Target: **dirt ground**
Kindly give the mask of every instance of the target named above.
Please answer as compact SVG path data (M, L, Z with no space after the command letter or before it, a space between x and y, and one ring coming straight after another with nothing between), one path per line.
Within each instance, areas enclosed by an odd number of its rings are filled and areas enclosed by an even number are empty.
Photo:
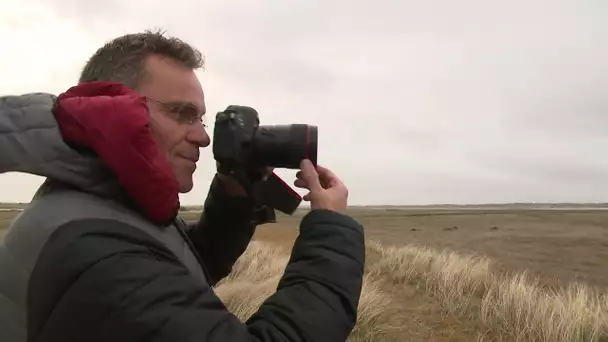
M350 214L365 226L367 237L386 244L401 245L412 243L437 248L450 248L460 252L483 254L494 260L498 268L504 271L515 271L528 270L531 275L538 276L543 283L551 285L564 285L573 280L583 281L604 289L608 288L608 274L605 270L605 264L608 259L608 210L431 210L371 209L353 209ZM290 244L297 235L299 222L305 210L292 217L279 216L278 223L261 226L256 234L255 238ZM17 213L0 211L0 236L4 235L4 229ZM183 215L187 218L195 218L195 213Z

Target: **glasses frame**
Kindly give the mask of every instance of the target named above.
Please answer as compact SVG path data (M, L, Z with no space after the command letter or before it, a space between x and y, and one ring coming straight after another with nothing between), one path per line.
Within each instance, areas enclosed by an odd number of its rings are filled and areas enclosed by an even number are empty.
M143 96L148 100L154 102L158 104L162 107L164 112L172 119L178 123L188 125L193 125L197 123L201 123L205 129L209 126L204 122L205 117L205 113L198 112L198 110L195 106L188 103L178 102L167 102L158 100L154 98L147 96ZM192 113L196 113L195 115L191 114L186 114L184 113L189 110Z

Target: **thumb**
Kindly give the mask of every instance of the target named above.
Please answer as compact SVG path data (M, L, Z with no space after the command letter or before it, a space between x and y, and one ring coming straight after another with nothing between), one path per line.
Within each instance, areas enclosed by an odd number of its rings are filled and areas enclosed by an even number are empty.
M305 159L300 164L301 169L302 173L302 177L307 184L310 191L317 191L323 189L320 183L319 176L313 164L309 160Z

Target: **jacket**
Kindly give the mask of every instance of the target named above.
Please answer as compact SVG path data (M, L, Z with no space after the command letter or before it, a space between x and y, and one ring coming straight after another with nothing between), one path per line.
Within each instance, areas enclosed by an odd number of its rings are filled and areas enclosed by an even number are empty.
M34 199L12 224L4 241L15 275L2 279L21 283L13 287L28 290L8 295L24 315L29 341L345 341L356 323L358 302L362 284L364 256L363 227L349 216L326 210L313 210L304 217L290 259L276 291L247 322L242 323L228 311L213 290L213 286L229 273L233 264L246 248L257 225L266 222L250 199L226 197L213 180L200 221L187 223L177 215L177 195L167 169L148 132L146 108L141 97L120 85L104 83L77 86L56 98L48 94L30 94L0 98L0 172L19 171L47 177Z

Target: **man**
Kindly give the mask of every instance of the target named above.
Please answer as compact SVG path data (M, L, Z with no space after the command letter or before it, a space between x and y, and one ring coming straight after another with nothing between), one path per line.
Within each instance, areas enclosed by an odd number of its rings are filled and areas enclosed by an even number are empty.
M199 150L211 143L201 119L205 112L204 92L194 71L203 65L200 53L184 42L152 32L121 36L100 48L85 65L79 84L56 99L48 94L32 94L0 98L0 137L0 172L21 171L48 177L27 209L15 220L4 240L13 263L28 275L14 280L27 288L27 341L345 341L355 324L363 274L364 239L362 226L344 214L347 206L347 187L328 169L303 161L295 185L310 190L304 199L311 202L311 210L302 220L292 255L276 291L245 324L232 315L213 292L213 286L229 273L233 264L246 248L257 225L270 221L265 207L256 204L233 178L217 174L213 181L199 222L188 224L177 216L177 194L191 191ZM25 302L21 295L13 293L15 303Z

